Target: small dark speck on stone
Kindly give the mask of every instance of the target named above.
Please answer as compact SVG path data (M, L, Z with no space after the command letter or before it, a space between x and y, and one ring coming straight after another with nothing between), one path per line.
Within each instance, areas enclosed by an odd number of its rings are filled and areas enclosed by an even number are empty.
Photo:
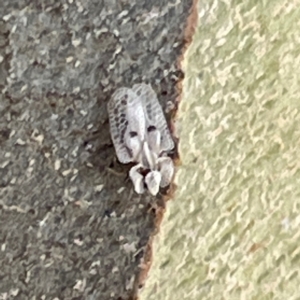
M28 213L32 215L35 215L35 210L31 208L31 209L28 210Z
M111 216L112 211L108 209L105 209L104 213L104 217L105 216L110 218Z
M68 108L67 110L67 114L71 116L74 114L74 110L72 108Z
M6 140L9 138L11 130L7 128L4 128L0 130L0 142L1 140L1 139Z

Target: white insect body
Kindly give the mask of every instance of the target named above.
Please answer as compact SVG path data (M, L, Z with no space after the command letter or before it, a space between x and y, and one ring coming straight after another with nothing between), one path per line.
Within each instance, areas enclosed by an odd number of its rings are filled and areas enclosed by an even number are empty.
M159 191L160 183L162 175L161 174L159 171L150 171L145 177L145 182L149 191L152 195L157 195L157 194Z
M112 96L108 104L108 110L110 125L110 131L117 156L120 162L125 163L134 162L139 163L130 170L129 175L134 185L135 191L140 194L144 192L144 183L152 195L156 195L159 191L159 187L165 187L170 183L174 173L174 166L171 158L163 155L174 148L174 143L171 137L163 111L153 90L150 85L143 84L135 84L131 89L123 87L117 90ZM145 177L140 172L140 170L150 170Z
M139 171L139 170L142 166L139 164L131 168L129 172L129 176L133 183L135 192L139 194L143 194L145 190L144 185L144 177Z

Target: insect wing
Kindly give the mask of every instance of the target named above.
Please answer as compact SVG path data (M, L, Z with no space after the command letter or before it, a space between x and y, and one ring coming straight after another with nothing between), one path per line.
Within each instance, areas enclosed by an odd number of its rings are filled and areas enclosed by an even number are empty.
M145 139L146 124L145 115L144 111L143 104L140 97L138 96L132 91L131 95L128 99L127 105L127 109L128 127L131 132L136 132L139 139L142 141Z
M174 142L172 139L165 117L161 106L154 91L151 86L144 83L140 84L135 84L132 89L141 99L143 103L144 110L147 118L147 126L154 126L158 129L161 134L160 151L171 151L174 147Z
M161 133L160 132L156 127L152 126L152 128L150 127L148 127L147 132L147 140L149 144L150 149L155 153L158 155L160 154L161 137Z
M121 163L128 163L132 161L132 156L130 151L127 147L125 143L126 135L129 129L128 127L129 123L127 112L128 114L128 108L127 106L128 102L132 101L136 96L131 89L123 87L115 91L107 105L108 115L109 115L110 129L111 136L116 152L118 158Z
M127 106L127 114L128 126L125 133L125 142L131 153L132 160L136 162L141 162L142 148L143 143L145 139L146 129L146 121L144 111L143 104L140 97L138 96L132 91L131 95L128 99Z

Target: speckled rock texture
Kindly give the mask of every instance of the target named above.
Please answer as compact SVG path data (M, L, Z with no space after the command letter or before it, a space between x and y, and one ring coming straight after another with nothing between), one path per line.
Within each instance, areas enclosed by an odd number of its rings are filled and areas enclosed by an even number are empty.
M165 109L176 108L177 91L176 86L183 76L179 69L178 62L186 42L185 30L194 0L175 1L157 0L145 0L135 1L115 0L57 1L2 0L0 11L0 254L0 299L135 299L140 283L138 279L141 271L148 242L155 229L157 216L155 208L164 205L163 201L145 195L139 196L134 193L127 175L129 167L118 163L110 140L106 104L113 91L121 86L129 86L142 81L151 83Z

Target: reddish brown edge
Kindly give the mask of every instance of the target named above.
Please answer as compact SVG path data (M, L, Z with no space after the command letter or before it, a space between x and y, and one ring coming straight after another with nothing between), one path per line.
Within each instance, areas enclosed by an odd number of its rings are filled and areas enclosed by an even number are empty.
M141 270L139 274L135 283L134 294L131 300L138 300L138 292L139 288L144 286L148 273L152 263L153 252L152 247L154 238L156 234L159 230L165 211L165 205L156 207L155 218L155 228L154 232L151 236L146 246L145 253L140 266ZM198 12L197 8L198 0L193 0L193 2L184 32L184 44L181 55L180 55L177 63L180 70L182 70L182 62L184 58L184 55L189 45L190 45L197 26L198 16ZM176 86L178 94L178 97L175 101L175 106L176 108L172 117L172 120L175 120L179 102L181 101L182 89L182 79L178 81ZM172 184L166 196L163 197L163 201L165 202L169 200L173 197L176 188L175 184ZM174 159L175 166L180 164L180 158L178 157ZM171 122L171 131L174 132L174 122ZM176 144L178 145L178 139L175 140Z

